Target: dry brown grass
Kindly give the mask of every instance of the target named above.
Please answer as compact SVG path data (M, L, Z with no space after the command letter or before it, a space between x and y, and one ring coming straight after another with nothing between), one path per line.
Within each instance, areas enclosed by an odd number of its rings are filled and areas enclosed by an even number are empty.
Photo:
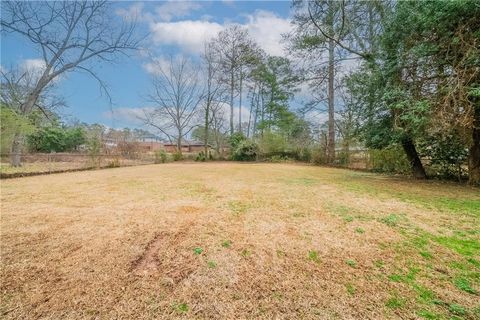
M473 319L480 314L477 294L460 290L454 283L458 277L465 277L474 290L479 290L478 246L480 222L474 211L480 200L479 190L454 185L430 182L424 183L344 170L287 164L174 163L167 164L32 177L3 181L1 187L1 251L2 255L1 316L8 319L111 319L205 318L228 319L262 318L293 319L368 319L438 317L458 316ZM463 232L472 245L467 255L435 239L454 238L454 232ZM391 281L394 274L403 276L402 281ZM440 199L448 199L443 207L435 204ZM427 250L431 257L424 258L420 253ZM454 201L465 200L465 208ZM418 244L419 239L427 240L427 244Z

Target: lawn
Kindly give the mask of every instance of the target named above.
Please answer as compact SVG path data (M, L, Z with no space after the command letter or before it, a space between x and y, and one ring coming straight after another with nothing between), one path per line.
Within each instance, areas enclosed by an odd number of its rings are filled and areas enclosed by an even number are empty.
M6 180L1 182L1 317L8 319L46 318L51 319L126 319L191 318L243 319L247 318L314 319L479 319L480 313L480 190L459 185L432 181L424 182L353 171L292 164L174 163L59 174Z

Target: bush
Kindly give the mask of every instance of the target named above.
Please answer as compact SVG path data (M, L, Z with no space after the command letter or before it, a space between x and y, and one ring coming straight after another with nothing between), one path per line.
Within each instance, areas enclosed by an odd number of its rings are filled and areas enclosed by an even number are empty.
M120 167L121 165L120 160L118 158L114 158L114 159L109 161L107 165L108 168L113 168Z
M180 152L174 152L172 156L173 157L173 161L178 161L183 160L183 154Z
M285 162L291 160L288 156L282 155L274 155L269 158L269 161L274 162Z
M442 132L431 136L426 139L419 144L419 152L426 157L430 161L426 169L429 176L433 176L444 179L453 179L460 180L463 178L467 178L468 174L466 166L468 157L468 149L460 138L460 134L456 132Z
M229 143L232 149L233 150L234 150L243 142L247 140L247 138L242 134L244 133L237 132L235 133L233 133L229 138Z
M326 153L324 149L320 147L316 147L312 150L311 155L311 162L318 165L321 165L326 163Z
M368 167L376 172L389 173L395 173L408 174L410 171L410 164L406 157L404 151L399 147L394 146L384 149L373 149L369 150L369 160Z
M166 163L168 161L168 157L167 153L163 150L159 150L155 152L155 158L154 163L157 164L162 163Z
M261 155L267 158L271 158L273 156L284 156L290 153L288 149L288 144L284 137L278 134L270 132L265 132L263 136L259 142L259 148Z
M202 161L202 162L207 160L207 155L206 157L205 152L201 151L200 151L195 158L195 161ZM210 157L212 156L210 153Z
M233 152L232 155L232 159L238 161L254 161L256 160L259 153L259 148L257 144L253 141L249 140L243 140L237 147Z

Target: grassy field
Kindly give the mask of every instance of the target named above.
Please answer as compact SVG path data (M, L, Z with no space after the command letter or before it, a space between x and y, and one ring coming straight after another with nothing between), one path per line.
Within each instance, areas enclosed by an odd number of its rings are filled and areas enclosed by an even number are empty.
M1 183L1 317L8 319L106 319L191 318L243 319L247 318L306 319L480 319L480 190L447 183L417 181L338 169L288 164L173 163L168 164L71 173L6 180Z

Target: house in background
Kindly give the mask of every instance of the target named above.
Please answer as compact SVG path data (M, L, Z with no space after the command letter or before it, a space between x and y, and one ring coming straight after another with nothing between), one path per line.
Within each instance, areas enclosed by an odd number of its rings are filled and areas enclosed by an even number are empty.
M205 145L203 142L195 141L184 141L181 146L181 150L182 152L191 153L198 153L205 150ZM164 150L168 153L172 153L177 152L177 144L175 143L164 143ZM211 145L208 144L208 150L211 151Z
M155 135L150 133L147 133L137 138L136 141L138 144L141 150L147 152L152 152L156 151L163 150L164 146L163 142L161 138Z

